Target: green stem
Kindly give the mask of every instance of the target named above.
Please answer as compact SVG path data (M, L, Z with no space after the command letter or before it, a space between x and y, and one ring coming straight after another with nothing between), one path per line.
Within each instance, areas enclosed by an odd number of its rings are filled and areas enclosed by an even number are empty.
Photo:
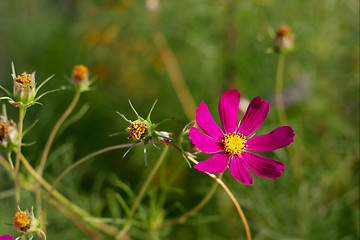
M19 170L20 164L21 148L22 140L23 122L26 111L26 108L19 108L19 113L18 132L18 139L16 156L15 165L15 200L16 206L19 206L20 204L20 198L19 179Z
M54 126L49 136L45 146L44 149L41 159L39 167L38 172L40 176L43 176L43 174L46 163L51 146L55 138L56 134L61 126L73 110L75 107L79 99L81 91L76 91L73 100ZM40 213L42 212L41 197L41 190L40 183L37 183L36 186L36 191L35 191L37 207L37 212ZM46 223L46 214L42 214L42 221ZM45 230L45 224L44 226L44 232Z
M245 230L247 238L247 240L251 240L252 239L250 229L244 213L243 212L240 206L240 205L232 193L223 181L215 175L214 174L206 173L208 175L212 178L224 189L226 193L229 197L233 203L243 223ZM191 161L196 164L198 163L195 159L188 155L186 155L190 161Z
M166 154L168 150L168 145L165 144L161 154L152 170L147 178L144 183L138 195L127 216L127 219L122 231L116 236L116 239L118 240L122 239L124 235L128 230L130 226L130 222L134 214L144 195L149 185L159 168L165 158Z
M70 201L57 191L53 189L52 194L52 196L58 200L62 205L72 212L76 214L82 218L87 218L92 217L89 213L84 210ZM23 155L21 155L20 158L22 162L22 163L27 170L45 189L49 191L51 189L51 185L38 174L36 170L32 167ZM110 235L115 236L118 234L119 230L115 228L114 227L103 223L97 222L91 222L90 224L94 227Z
M288 122L284 106L283 95L283 78L284 72L285 54L279 54L276 75L275 97L276 99L277 111L280 124L284 126L284 125L288 125ZM289 152L289 153L293 161L292 162L295 177L300 181L302 178L302 171L301 160L299 155L297 152L294 144L293 144L287 147Z
M176 218L170 220L163 225L167 226L175 224L184 223L187 219L188 218L196 213L204 207L208 202L214 194L216 189L218 188L219 184L218 182L215 182L211 188L201 201L193 208L189 211ZM221 179L223 173L221 173L218 178Z
M276 101L277 111L279 119L281 125L288 125L287 123L287 119L284 106L283 95L283 75L284 69L285 55L283 54L279 54L277 67L276 76L275 96Z
M90 154L79 160L74 163L64 170L57 178L52 185L50 189L44 202L44 207L43 209L45 213L47 208L47 203L49 199L56 187L59 182L72 170L76 167L90 159L96 156L109 151L133 146L133 144L121 144L123 145L118 145L112 146L102 149Z

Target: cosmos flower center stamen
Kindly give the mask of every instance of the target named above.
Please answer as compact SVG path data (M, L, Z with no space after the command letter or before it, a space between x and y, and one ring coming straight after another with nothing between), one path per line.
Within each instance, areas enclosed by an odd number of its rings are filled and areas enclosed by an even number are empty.
M236 134L235 132L231 134L231 133L226 134L222 140L223 145L224 149L225 152L232 156L235 155L239 155L249 146L245 144L247 143L246 137L242 134Z
M144 123L137 121L134 122L130 121L130 126L127 128L128 134L129 139L140 140L145 137L146 131L147 133L147 125Z
M31 222L31 218L29 217L29 213L25 211L19 211L15 213L14 222L15 226L21 229L25 228L29 226L30 226Z
M73 72L74 77L78 80L81 80L85 78L87 73L88 73L88 68L86 66L82 65L78 65L74 67Z
M30 76L30 74L28 74L24 72L25 73L21 73L23 74L17 76L15 80L17 82L25 86L28 86L33 87L33 81Z

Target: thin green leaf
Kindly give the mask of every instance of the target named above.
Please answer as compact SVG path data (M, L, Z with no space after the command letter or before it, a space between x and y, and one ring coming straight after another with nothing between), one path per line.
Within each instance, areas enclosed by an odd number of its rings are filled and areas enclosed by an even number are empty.
M44 96L50 93L61 90L59 89L53 89L55 90L51 90L46 92L42 94L34 100L36 101L36 102L42 98Z
M15 68L13 60L11 63L12 69L12 73L16 78Z
M121 114L123 113L117 112L115 113L119 114L126 122L130 122L130 120L129 120L124 116L126 115Z
M52 75L43 81L36 90L35 93L36 94L37 94L41 87L47 83L50 79L54 77L55 74Z
M143 121L145 120L141 117L140 116L135 109L132 104L129 98L129 103L132 109L136 115L138 119L142 120Z
M9 101L15 102L12 98L8 97L1 97L0 100L6 99L7 100L11 100Z
M21 146L30 146L36 143L36 141L32 141L34 142L26 143L21 143Z
M151 124L151 122L150 118L153 110L158 100L159 99L156 99L151 108L147 117L147 121Z
M9 96L11 96L11 93L6 89L2 86L0 84L0 89L1 89Z
M62 131L75 122L82 118L85 114L89 108L89 104L84 104L81 109L73 116L65 121L65 122L62 126L58 133L58 135L60 135Z
M127 132L123 131L121 132L113 133L108 136L111 137L112 137L120 135L127 134Z
M147 150L146 145L148 144L144 144L144 154L145 166L147 169Z
M38 118L34 123L33 123L25 130L23 132L22 136L24 137L27 133L28 131L29 133L29 129L30 130L36 125L39 120Z
M136 141L124 154L122 157L122 158L126 158L125 157L136 144Z

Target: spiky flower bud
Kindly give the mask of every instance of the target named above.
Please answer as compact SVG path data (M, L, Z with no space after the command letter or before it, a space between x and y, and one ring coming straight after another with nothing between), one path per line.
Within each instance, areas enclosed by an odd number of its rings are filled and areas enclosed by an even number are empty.
M0 151L11 151L15 149L17 145L18 137L18 133L15 122L12 120L9 121L5 116L0 115Z
M24 71L21 75L17 75L13 74L12 75L14 81L13 90L13 95L14 101L13 105L30 105L34 104L35 96L36 96L35 87L35 73L34 71L31 75L25 72Z
M81 92L89 89L89 84L88 69L86 66L82 65L76 65L73 70L72 75L71 82L73 86L74 86L76 90Z
M276 35L274 39L273 45L274 49L277 53L286 53L292 51L294 46L294 36L291 31L290 27L289 27L285 25L283 26L282 26L277 30Z
M22 233L25 234L31 234L38 233L39 231L40 224L37 218L35 218L33 212L31 215L27 210L25 211L20 211L20 210L16 212L14 218L14 225L17 229L17 231Z
M192 154L196 154L200 152L201 152L192 142L189 136L190 125L187 125L183 130L180 136L180 146L183 151Z

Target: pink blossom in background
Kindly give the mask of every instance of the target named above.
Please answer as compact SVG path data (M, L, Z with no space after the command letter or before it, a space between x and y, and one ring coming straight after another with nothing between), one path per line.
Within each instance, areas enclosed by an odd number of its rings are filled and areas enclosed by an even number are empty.
M13 240L13 237L9 235L2 235L1 237L0 235L0 240Z
M239 125L237 121L240 99L240 91L232 89L223 93L219 103L219 114L223 130L219 127L212 117L204 101L202 101L197 109L196 121L198 125L206 134L202 133L196 127L191 127L189 135L192 143L204 153L217 153L210 158L195 165L194 168L200 171L210 173L220 173L224 172L230 163L230 173L240 182L246 184L253 184L253 179L249 170L259 176L275 179L281 176L281 172L285 170L285 165L281 162L256 154L249 151L271 151L285 147L294 141L295 134L293 130L290 126L283 126L275 129L268 134L251 137L264 121L269 111L269 103L258 97L254 98L250 103L244 116Z

